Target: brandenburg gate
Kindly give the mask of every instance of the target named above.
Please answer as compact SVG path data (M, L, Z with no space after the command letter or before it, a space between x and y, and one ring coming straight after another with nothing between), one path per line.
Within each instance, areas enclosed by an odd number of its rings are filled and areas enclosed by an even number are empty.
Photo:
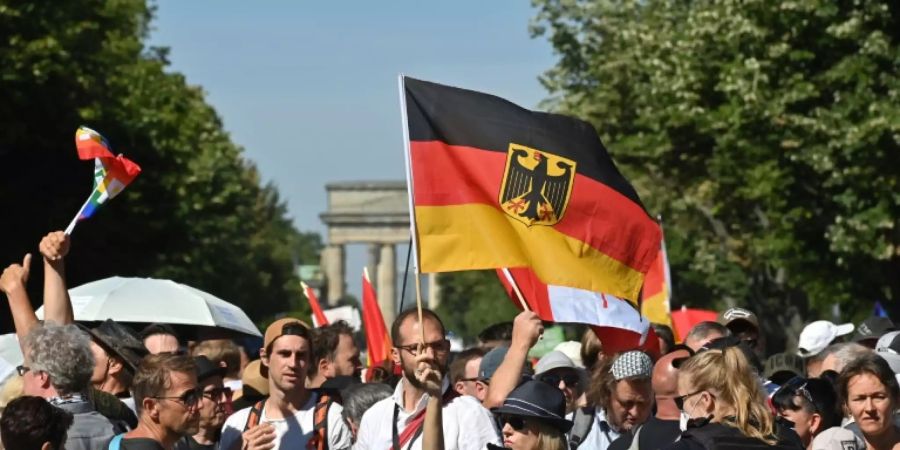
M325 278L325 294L328 304L334 306L336 301L345 295L346 278L345 244L368 244L368 267L370 277L377 294L385 322L389 327L397 313L397 244L409 244L410 232L407 188L405 181L357 181L330 183L326 185L328 210L319 216L327 227L327 243L321 254L321 265ZM432 309L439 303L439 290L433 274L428 277L428 304ZM411 295L405 301L405 306L414 305L414 289L410 289ZM414 280L410 273L408 284L412 288ZM405 254L400 262L405 265ZM362 276L358 272L350 276Z

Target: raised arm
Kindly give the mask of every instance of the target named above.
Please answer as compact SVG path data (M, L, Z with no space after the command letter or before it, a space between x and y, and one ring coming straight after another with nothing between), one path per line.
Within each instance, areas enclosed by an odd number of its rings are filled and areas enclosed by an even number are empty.
M70 237L62 231L48 233L41 241L39 247L44 263L44 319L60 324L74 323L74 317L71 303L66 285L65 274L65 265L64 258L68 255L70 244Z
M522 374L522 369L526 361L528 352L543 332L543 325L540 319L533 311L523 311L517 315L514 320L512 341L509 349L504 359L491 378L487 395L483 402L484 407L488 409L501 406L509 393L519 384Z
M416 359L417 365L415 375L420 384L424 386L429 396L423 425L422 450L444 450L444 443L442 417L442 382L443 376L437 367L432 349L429 346L426 350L420 342L418 346Z
M24 342L24 338L38 322L26 292L26 288L31 261L31 254L26 254L21 265L13 264L7 267L0 276L0 290L7 296L17 335L21 347ZM22 351L26 351L23 346Z

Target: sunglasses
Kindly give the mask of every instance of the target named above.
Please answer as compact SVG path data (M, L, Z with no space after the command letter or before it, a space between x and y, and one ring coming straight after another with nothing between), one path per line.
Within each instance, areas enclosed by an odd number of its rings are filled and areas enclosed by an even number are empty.
M17 374L21 377L22 376L26 373L31 370L31 368L23 365L20 365L16 367Z
M445 354L449 352L451 346L450 341L446 339L444 339L437 341L423 344L423 348L431 348L435 354L436 353ZM418 356L418 344L410 344L412 345L398 346L396 347L401 350L405 350L413 356Z
M501 430L508 423L514 431L519 431L523 430L526 424L525 419L521 417L515 416L502 415L499 419Z
M218 402L231 400L233 393L231 389L227 387L221 388L215 388L207 390L202 392L202 396L214 402Z
M690 397L701 393L705 391L701 390L699 391L698 391L681 396L674 397L673 400L678 409L682 411L684 410L684 403L686 399Z
M195 408L198 404L203 394L196 389L191 389L178 396L154 396L150 398L165 400L173 400L183 404L186 408L191 409Z
M559 386L560 381L565 382L565 385L569 387L574 387L578 385L580 381L578 374L568 373L563 375L553 374L547 374L540 377L540 381L552 386L555 387Z

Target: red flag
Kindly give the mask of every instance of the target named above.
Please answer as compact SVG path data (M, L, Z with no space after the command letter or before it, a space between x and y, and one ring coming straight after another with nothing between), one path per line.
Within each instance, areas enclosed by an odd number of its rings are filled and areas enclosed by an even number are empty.
M716 322L718 314L714 311L698 309L690 309L684 306L679 310L673 311L671 315L674 327L673 328L677 342L682 342L693 326L701 322L708 321Z
M378 302L375 291L369 279L367 269L364 269L363 278L363 300L362 304L363 314L363 323L365 330L367 347L368 363L369 368L379 365L390 358L390 353L392 345Z
M672 325L670 302L671 292L671 280L664 238L660 245L660 250L645 277L642 292L641 313L653 322L670 326Z
M557 322L580 323L590 325L602 343L604 353L611 354L633 349L642 349L654 354L658 353L658 342L649 321L634 308L631 303L611 295L562 286L548 285L540 281L533 271L527 268L497 269L498 276L514 304L521 309L521 305L512 287L512 283L516 284L531 309L544 321Z
M314 327L318 328L329 324L329 323L322 309L318 299L312 288L305 283L301 281L301 285L305 295L308 299L312 312L312 319Z

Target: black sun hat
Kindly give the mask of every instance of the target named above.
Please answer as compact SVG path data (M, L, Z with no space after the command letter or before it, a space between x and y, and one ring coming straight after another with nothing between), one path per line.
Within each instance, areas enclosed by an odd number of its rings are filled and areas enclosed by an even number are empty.
M523 383L511 392L507 397L502 406L491 410L496 415L509 415L530 418L546 423L557 428L563 432L568 432L573 425L572 421L565 419L565 397L559 389L539 381L530 380Z
M79 324L79 327L86 331L96 343L113 356L117 357L122 361L124 366L130 373L134 374L142 358L147 355L147 351L143 344L132 330L126 326L111 319L108 319L99 325L91 329Z

